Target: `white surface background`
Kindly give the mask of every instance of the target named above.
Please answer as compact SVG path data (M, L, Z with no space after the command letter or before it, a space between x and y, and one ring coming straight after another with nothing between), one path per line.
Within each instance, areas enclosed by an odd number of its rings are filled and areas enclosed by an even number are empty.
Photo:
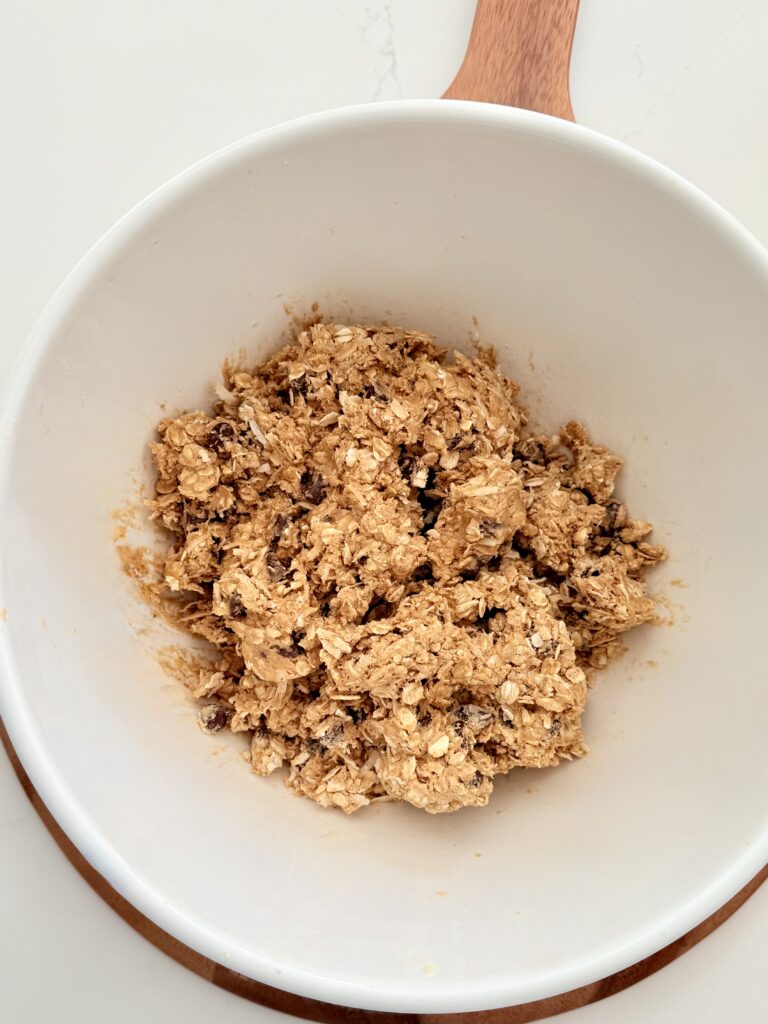
M117 218L151 190L197 159L240 136L300 114L350 103L439 95L449 83L465 52L475 0L342 0L179 0L118 2L114 0L0 0L0 378L4 377L43 304L80 256ZM768 107L768 2L764 0L581 0L571 72L572 101L578 121L627 142L665 162L718 200L768 245L768 147L765 112ZM90 890L54 845L0 754L0 985L3 1022L25 1024L51 1018L84 1023L163 1022L173 1013L190 1024L287 1019L217 989L173 963L133 932ZM698 1021L762 1021L768 992L764 956L768 941L768 887L764 886L737 915L682 959L641 984L611 999L557 1019L573 1024Z

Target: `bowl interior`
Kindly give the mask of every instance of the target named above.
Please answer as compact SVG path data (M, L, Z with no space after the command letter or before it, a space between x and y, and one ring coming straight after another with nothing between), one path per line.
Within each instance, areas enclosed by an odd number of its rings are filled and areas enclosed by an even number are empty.
M34 781L86 854L141 909L179 937L225 964L273 984L341 1003L402 1010L462 1010L537 998L608 973L668 942L738 888L766 850L768 705L761 642L766 566L766 484L759 451L766 434L768 275L760 257L728 222L672 178L590 134L531 115L464 105L411 104L323 117L246 142L175 183L131 216L86 259L43 321L10 395L2 496L3 714ZM498 782L490 807L437 818L394 804L373 807L349 818L292 797L277 778L256 779L241 761L241 743L202 736L191 703L158 666L156 648L180 640L151 623L117 564L111 512L134 496L147 442L162 410L205 405L222 359L244 347L253 361L273 350L287 327L285 305L301 313L314 301L337 320L387 320L425 329L464 349L475 326L521 385L536 421L553 429L575 416L627 460L620 491L635 514L651 520L672 558L653 578L653 589L674 599L673 625L637 630L626 657L601 676L585 717L590 756L556 770L519 772Z

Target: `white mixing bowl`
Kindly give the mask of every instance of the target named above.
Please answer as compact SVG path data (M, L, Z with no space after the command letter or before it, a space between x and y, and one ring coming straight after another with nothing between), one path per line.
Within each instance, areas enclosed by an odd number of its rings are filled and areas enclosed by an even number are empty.
M196 166L136 208L93 249L62 287L33 333L7 392L0 470L2 713L22 762L52 812L89 861L140 910L189 946L253 978L306 996L368 1008L408 1011L462 1011L527 1001L590 982L650 954L707 916L746 882L768 857L768 693L762 648L768 573L764 444L768 435L768 262L764 251L727 215L685 182L629 149L572 124L502 107L421 100L356 108L312 117L256 135ZM194 708L158 668L149 638L135 635L141 609L114 555L110 511L124 502L160 409L203 404L223 357L244 345L254 361L273 348L286 323L284 302L305 309L313 301L338 318L404 323L464 346L475 316L483 339L498 347L503 368L521 382L539 421L555 428L574 415L627 460L620 491L672 553L652 583L684 605L673 626L638 630L627 657L601 676L585 717L590 756L552 771L514 773L498 783L490 807L435 818L405 806L378 805L350 818L292 797L278 778L258 779L242 764L238 737L212 741L194 726Z

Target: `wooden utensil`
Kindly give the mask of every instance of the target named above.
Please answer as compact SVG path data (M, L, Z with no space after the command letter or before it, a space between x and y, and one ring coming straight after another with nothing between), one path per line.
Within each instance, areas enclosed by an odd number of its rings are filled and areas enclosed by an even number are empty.
M574 117L570 99L568 78L570 58L579 0L479 0L465 58L453 82L445 93L444 98L482 101L519 107L573 121Z

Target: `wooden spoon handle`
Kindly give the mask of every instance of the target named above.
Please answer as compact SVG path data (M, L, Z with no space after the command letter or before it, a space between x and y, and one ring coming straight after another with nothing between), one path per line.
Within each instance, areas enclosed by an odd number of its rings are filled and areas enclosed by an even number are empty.
M453 82L445 94L445 98L483 101L520 107L574 121L569 92L568 76L571 51L579 0L478 0L476 12L466 56Z

